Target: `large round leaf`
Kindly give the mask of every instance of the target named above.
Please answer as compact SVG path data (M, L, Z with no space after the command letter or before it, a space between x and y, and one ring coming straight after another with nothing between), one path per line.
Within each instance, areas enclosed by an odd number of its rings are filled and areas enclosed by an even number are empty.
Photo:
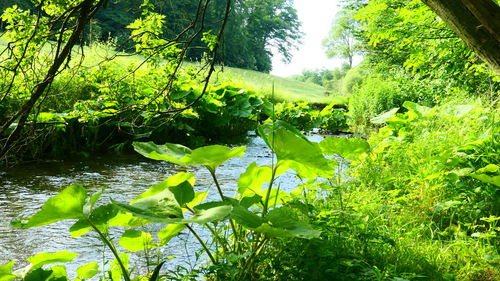
M298 173L301 177L308 178L313 178L318 176L325 177L331 177L334 173L332 166L333 162L324 157L318 144L309 141L298 131L289 125L283 122L279 122L274 125L264 125L259 127L259 133L274 152L279 160L281 160Z
M87 198L87 191L82 185L72 185L65 188L63 191L47 200L40 210L32 216L27 218L14 221L10 224L14 227L23 228L27 228L46 225L62 220L69 219L80 219L84 217L83 209Z
M320 144L322 150L324 154L328 155L332 155L336 154L342 157L350 160L354 160L358 159L361 154L369 152L370 146L368 142L364 140L356 138L343 138L331 137L323 140Z

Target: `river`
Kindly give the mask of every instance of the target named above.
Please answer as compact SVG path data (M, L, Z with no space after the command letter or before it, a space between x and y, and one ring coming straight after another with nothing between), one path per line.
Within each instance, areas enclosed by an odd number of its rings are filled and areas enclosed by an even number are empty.
M40 252L72 251L80 254L68 267L68 272L74 271L77 266L93 261L103 261L112 257L93 233L77 238L71 238L68 230L74 221L62 221L51 225L22 230L10 228L10 221L34 214L48 198L56 194L68 185L78 183L83 185L93 192L98 190L103 186L108 186L100 202L108 203L110 197L116 200L128 202L151 186L180 171L194 173L196 178L195 190L200 191L210 191L208 200L218 200L218 196L209 173L203 167L181 167L168 163L146 159L138 154L96 156L91 159L75 161L56 161L24 165L9 169L0 172L0 265L13 260L19 261L16 268L20 266L27 257ZM232 159L218 168L217 175L225 194L232 196L236 190L238 177L252 161L260 165L271 164L271 152L260 137L250 136L246 145L247 149L244 157ZM199 248L193 237L186 233L182 233L161 250L161 259L168 256L177 258L167 261L167 267L173 269L180 265L190 269L196 262L194 253ZM297 180L290 174L285 174L279 178L282 188L292 189ZM143 252L135 255L131 264L143 273L146 269L140 267ZM153 224L143 227L143 230L158 231L161 226ZM308 139L318 142L324 138L319 135L310 135ZM117 230L116 235L121 231Z

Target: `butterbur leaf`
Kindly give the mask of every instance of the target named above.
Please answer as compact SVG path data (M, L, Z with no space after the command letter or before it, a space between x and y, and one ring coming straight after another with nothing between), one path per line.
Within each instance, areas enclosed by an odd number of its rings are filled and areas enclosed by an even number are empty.
M81 266L77 268L76 272L79 278L83 280L90 279L94 277L95 275L99 273L98 267L98 263L96 262L92 262Z
M108 224L109 221L118 215L119 209L115 205L111 204L106 204L108 205L103 205L93 210L90 214L89 218L93 224L103 232L107 232ZM70 228L70 232L72 237L78 237L83 235L93 228L89 224L86 219L80 219L74 224Z
M327 138L320 142L320 146L324 154L329 155L337 154L342 157L350 160L354 160L358 159L360 155L369 151L370 150L370 146L368 142L364 140L355 138L339 138L331 137Z
M140 199L129 205L129 204L119 202L112 200L115 205L124 210L131 213L136 216L153 222L168 223L172 221L171 219L178 218L183 218L181 206L178 203L173 193L168 189L154 195Z
M195 198L195 193L192 185L188 182L184 182L176 186L170 187L169 190L173 193L175 198L177 202L180 206L184 206Z
M499 175L495 176L491 176L484 174L471 174L471 178L472 177L482 182L495 185L495 186L500 187L500 177Z
M39 268L33 271L26 275L26 277L22 280L27 281L65 281L69 280L67 276L66 269L64 266L54 266L49 269L47 269Z
M148 197L149 196L154 195L165 190L166 189L172 187L177 186L185 182L189 183L192 186L194 186L195 180L194 175L190 173L186 173L182 172L171 176L165 180L157 184L156 184L149 188L149 189L133 200L130 202L132 203L142 198Z
M14 275L12 271L15 261L11 261L7 263L0 266L0 281L7 281L12 280L18 277L19 276Z
M83 212L85 216L89 216L97 201L101 196L104 190L104 188L101 189L101 190L95 193L91 196L86 198L86 203L85 203L83 208Z
M228 147L217 145L207 146L191 150L184 146L176 144L167 143L163 145L157 145L152 142L143 143L135 142L134 145L135 150L146 157L156 160L162 160L171 162L180 165L203 165L213 172L220 165L226 161L234 157L242 157L246 148L242 146L232 149Z
M247 148L243 146L230 149L229 147L218 145L212 145L203 147L193 150L191 156L192 164L198 165L202 165L206 166L209 170L214 171L219 166L223 163L232 158L237 157L242 157L246 149Z
M237 207L234 207L231 213L231 218L233 219L239 224L251 229L254 229L260 226L264 222L261 217L260 217L254 213L240 206L235 206Z
M168 243L173 237L177 236L180 232L186 228L186 224L170 224L165 227L157 234L160 239L160 245L162 246L168 244Z
M127 250L131 252L141 251L155 247L154 246L152 237L150 233L143 232L137 230L129 229L124 232L119 241L119 245Z
M309 142L309 140L298 130L291 125L283 121L279 120L269 124L262 125L257 128L257 131L259 134L264 140L268 146L269 148L273 149L273 142L272 140L273 132L276 132L278 130L284 130L289 132L300 138L302 138L304 141Z
M151 222L144 219L138 218L129 213L118 213L116 216L111 219L108 223L109 226L120 226L128 228L139 227L147 224Z
M168 143L161 145L154 144L153 142L134 142L133 145L135 150L139 153L148 158L155 160L162 160L171 162L175 164L182 165L189 165L189 158L184 158L192 153L191 149L181 145Z
M282 231L287 233L286 237L290 235L290 236L303 238L310 239L319 237L322 231L315 230L312 226L305 222L299 220L299 219L293 210L287 207L282 207L271 210L265 217L268 221L268 226L262 226L258 231L271 235L271 236L282 235Z
M245 172L241 175L238 181L238 193L241 198L249 194L256 193L262 188L263 184L270 181L272 176L272 168L267 166L258 167L255 162L249 165Z
M294 235L286 230L270 226L268 223L263 223L263 224L258 227L259 228L254 229L255 231L263 234L269 237L275 238L276 237L294 237Z
M268 166L259 166L254 162L248 166L245 172L241 174L238 183L238 198L247 197L251 195L257 194L261 194L262 189L268 186L263 186L265 183L270 182L272 175L272 168ZM285 172L291 168L283 161L279 161L276 168L275 177L277 177Z
M83 208L86 202L87 195L87 191L82 185L70 185L58 194L46 201L40 210L34 215L28 218L14 221L10 224L14 227L21 228L28 228L50 224L61 220L70 219L80 219L84 217Z
M201 204L194 208L195 214L191 219L185 219L179 222L186 223L195 223L202 224L223 219L231 213L232 207L229 203L223 202L211 202L207 203Z
M262 198L263 197L255 193L255 195L247 197L242 198L239 203L239 205L245 208L248 208L258 203L263 202Z
M323 156L322 152L318 144L308 141L300 132L283 122L278 122L274 128L270 125L259 126L259 133L266 141L266 142L275 153L278 159L284 164L286 163L287 167L293 168L302 178L310 178L319 176L324 177L330 177L334 175L334 170L331 166L331 162Z
M203 191L205 192L195 192L195 194L194 199L187 204L186 204L188 208L193 208L197 205L204 201L208 195L208 191Z
M27 261L31 263L30 268L30 270L36 269L48 264L69 262L71 261L79 255L76 253L71 252L67 251L59 251L61 252L51 253L40 253L30 257L26 259Z
M268 193L268 191L264 189L259 192L259 194L262 198L263 203L264 202L268 201L270 206L269 207L277 205L284 204L291 200L290 196L287 192L283 191L278 188L272 188L270 192ZM269 194L269 199L266 198Z
M424 116L428 114L432 111L432 108L426 107L427 106L422 106L416 103L408 101L405 101L402 106L414 112L420 116Z
M395 117L400 108L398 107L390 110L375 117L369 120L374 124L379 124L377 125L383 124L390 120L391 118Z

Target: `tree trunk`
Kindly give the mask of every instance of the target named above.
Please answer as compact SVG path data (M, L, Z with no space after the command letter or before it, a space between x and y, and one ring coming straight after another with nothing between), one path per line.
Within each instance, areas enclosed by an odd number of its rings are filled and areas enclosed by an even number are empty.
M421 0L428 6L456 33L475 53L495 71L497 75L500 75L500 8L496 3L491 0Z

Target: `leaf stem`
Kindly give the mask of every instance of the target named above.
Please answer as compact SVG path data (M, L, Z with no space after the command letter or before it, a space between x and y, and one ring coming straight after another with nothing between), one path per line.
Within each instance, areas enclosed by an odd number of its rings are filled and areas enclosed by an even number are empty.
M265 202L263 207L262 217L263 217L267 214L268 208L272 187L273 186L277 170L277 165L273 167L271 179L269 185L266 196Z
M86 220L89 224L98 234L100 238L112 252L116 259L119 265L125 280L125 281L129 281L131 280L129 274L122 261L115 247L97 227L92 222L89 218L86 218Z
M211 169L209 169L211 175L215 183L217 189L222 200L222 201L226 201L226 198L225 198L220 185L215 174L215 173L216 172Z
M208 169L213 179L219 193L221 197L222 201L227 201L227 200L224 196L220 185L215 174L215 171L209 168L210 169ZM232 219L229 219L230 224L232 229L235 241L234 246L235 250L236 249L238 237L238 232L237 234L236 228Z
M214 265L218 263L217 262L213 256L209 249L205 243L201 238L194 230L189 224L186 224L186 226L195 237L202 246L207 254Z
M250 257L248 259L245 264L241 273L240 280L241 278L242 280L246 273L245 272L253 263L254 260L257 255L264 246L268 240L268 238L264 238L257 246Z

